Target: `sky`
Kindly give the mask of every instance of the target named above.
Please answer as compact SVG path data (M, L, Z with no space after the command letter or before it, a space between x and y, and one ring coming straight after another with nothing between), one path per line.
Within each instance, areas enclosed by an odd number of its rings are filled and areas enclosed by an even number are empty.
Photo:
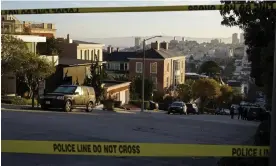
M240 33L240 30L236 27L231 28L220 25L222 18L219 13L219 11L195 11L191 12L167 12L145 13L106 13L74 14L66 14L30 15L21 15L17 16L20 20L28 21L52 23L56 24L57 34L58 37L66 37L67 34L74 38L100 38L119 37L142 36L162 35L165 36L180 36L202 38L222 38L229 37L234 33ZM123 6L143 6L182 5L207 4L219 4L219 1L211 0L200 0L202 1L195 0L185 1L165 0L161 1L153 0L139 0L141 1L129 0L120 1L116 0L105 0L97 1L93 0L87 1L55 1L51 0L47 1L20 1L2 0L1 5L1 9L15 9L50 8L84 7L100 7Z

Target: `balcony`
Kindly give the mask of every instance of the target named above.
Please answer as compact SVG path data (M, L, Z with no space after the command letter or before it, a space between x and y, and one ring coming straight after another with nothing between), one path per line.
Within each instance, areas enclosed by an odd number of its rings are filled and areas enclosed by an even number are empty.
M4 34L9 34L24 35L28 35L51 36L55 36L56 30L53 24L41 23L30 23L22 22L24 23L19 23L13 20L5 20L1 22L1 33Z

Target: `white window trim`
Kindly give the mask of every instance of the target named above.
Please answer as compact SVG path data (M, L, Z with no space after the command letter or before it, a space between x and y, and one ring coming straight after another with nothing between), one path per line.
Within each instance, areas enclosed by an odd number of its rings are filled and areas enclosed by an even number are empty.
M142 73L143 69L143 66L142 62L136 62L136 73ZM141 71L138 71L138 65L141 65Z
M157 62L153 62L154 63L150 63L150 73L155 74L157 74L157 64L158 66ZM152 72L152 65L155 64L156 63L156 72Z

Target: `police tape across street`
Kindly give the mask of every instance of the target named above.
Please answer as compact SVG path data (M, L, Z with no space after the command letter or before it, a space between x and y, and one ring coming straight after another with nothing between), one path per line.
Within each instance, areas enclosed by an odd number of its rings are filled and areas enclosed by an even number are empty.
M35 14L53 14L76 13L103 13L126 12L157 12L180 11L197 11L220 10L226 10L224 11L232 10L236 10L241 11L258 9L263 10L271 10L276 9L276 2L270 1L270 2L254 4L243 4L235 3L231 4L209 5L189 5L167 6L149 6L115 7L97 7L75 8L55 8L33 9L17 9L1 10L1 14L4 15L14 15Z
M153 143L135 143L101 142L73 142L51 141L18 140L2 140L1 145L2 153L16 153L39 154L44 154L67 155L84 155L107 156L121 156L152 157L268 157L269 147L257 146L229 145L214 145L192 144L175 144Z

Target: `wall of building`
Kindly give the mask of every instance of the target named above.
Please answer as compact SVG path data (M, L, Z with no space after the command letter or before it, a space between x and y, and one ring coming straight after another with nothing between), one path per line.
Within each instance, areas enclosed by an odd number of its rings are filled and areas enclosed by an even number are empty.
M77 84L78 81L79 85L83 85L84 81L86 77L90 72L89 70L90 66L91 65L83 65L81 66L65 67L63 69L63 77L67 76L68 77L72 77L72 84Z
M152 59L152 60L147 59L145 63L146 68L145 69L145 78L152 79L153 76L157 77L157 90L159 91L163 91L164 89L164 61L162 60L156 60ZM142 58L141 60L133 60L133 59L129 61L129 74L131 79L133 77L139 75L139 73L136 73L136 62L142 62ZM150 73L150 64L157 62L157 72L156 74Z

